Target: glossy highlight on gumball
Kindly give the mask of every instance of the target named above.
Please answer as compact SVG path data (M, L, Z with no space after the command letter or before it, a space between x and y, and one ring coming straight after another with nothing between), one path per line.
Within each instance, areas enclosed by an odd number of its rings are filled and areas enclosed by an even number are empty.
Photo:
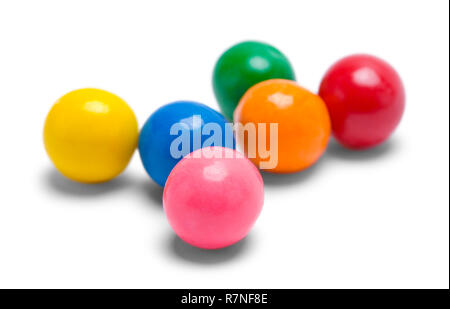
M383 143L392 133L398 125L403 115L405 104L405 92L401 79L395 70L386 62L376 57L368 55L352 55L338 61L326 73L321 83L319 93L327 105L331 116L333 133L334 137L344 146L353 149L367 149Z
M157 183L163 187L173 167L186 155L193 151L201 148L205 146L222 146L231 148L235 147L232 127L227 125L225 118L218 112L203 104L189 101L178 101L163 106L154 112L148 119L140 132L138 147L141 159L145 169L151 178Z
M261 212L264 200L264 186L262 178L257 168L243 155L229 148L217 147L207 147L198 150L188 155L177 164L168 177L163 196L164 209L168 220L175 233L186 242L194 246L205 249L217 249L229 246L243 239L249 232Z
M294 71L289 61L284 54L274 47L268 44L252 41L246 41L233 46L223 53L216 63L213 74L213 87L216 98L223 113L229 120L233 120L233 113L241 98L250 87L262 81L277 78L294 80L295 76Z
M44 127L44 142L47 153L56 168L65 176L75 181L86 183L95 183L108 181L120 174L125 168L130 160L136 148L138 137L138 127L136 118L130 107L118 96L100 89L87 88L73 91L68 93L59 99L53 106L47 116Z
M301 87L293 81L280 79L273 79L256 84L245 93L234 113L235 122L241 124L237 131L237 142L251 161L262 168L262 163L271 159L261 154L261 150L270 147L272 156L277 154L277 165L264 169L269 172L280 173L293 173L306 169L316 162L326 150L331 130L331 124L326 105L320 97ZM245 131L248 124L259 127L256 131L256 138L253 143L240 130ZM277 124L277 132L273 132L274 128L268 124ZM261 123L265 129L261 131Z

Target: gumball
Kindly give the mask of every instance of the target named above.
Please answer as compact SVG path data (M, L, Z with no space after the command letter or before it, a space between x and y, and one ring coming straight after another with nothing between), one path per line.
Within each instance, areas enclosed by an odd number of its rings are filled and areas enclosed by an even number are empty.
M227 124L225 119L221 114L205 105L200 103L185 101L178 101L163 106L153 113L146 122L140 133L138 147L141 159L145 169L151 178L157 183L163 187L173 167L187 154L204 146L222 146L231 148L235 147L232 127Z
M262 178L256 167L244 156L232 149L220 147L208 147L198 150L188 155L177 164L168 177L163 196L163 205L168 220L175 233L186 242L194 246L205 249L217 249L232 245L246 236L260 214L264 199L264 186Z
M44 140L45 148L51 160L57 169L65 176L75 181L86 183L95 183L108 181L120 174L126 167L132 156L136 147L138 139L138 127L136 117L126 102L117 96L104 90L94 89L80 89L68 93L59 99L52 107L46 119L44 129Z
M353 149L365 149L379 145L388 139L399 123L403 114L405 103L405 93L401 79L394 69L384 61L371 55L353 55L340 60L331 67L325 75L321 83L319 94L327 105L331 118L333 135L343 146Z
M326 149L331 129L331 124L326 106L320 97L301 87L293 81L278 79L274 79L259 83L249 89L242 98L234 113L235 124L240 124L237 128L237 140L238 144L248 157L252 161L262 169L277 173L293 173L307 168L316 162ZM250 134L253 126L255 134ZM244 131L248 132L247 138Z
M228 119L232 120L234 110L245 92L252 86L262 81L277 78L295 80L294 72L287 58L278 50L273 46L259 42L247 41L235 45L222 54L216 64L213 75L213 87L216 98L223 113Z

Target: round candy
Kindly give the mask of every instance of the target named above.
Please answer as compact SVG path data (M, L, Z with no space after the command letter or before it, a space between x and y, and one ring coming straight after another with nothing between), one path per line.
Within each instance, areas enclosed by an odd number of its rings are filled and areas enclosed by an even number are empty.
M163 106L153 113L146 122L140 133L138 146L141 159L145 169L151 178L157 183L163 187L173 167L186 155L193 151L205 146L223 146L231 148L235 147L232 127L227 125L224 117L218 112L203 104L194 102L184 101L178 101Z
M402 82L394 69L386 62L378 58L367 55L353 55L340 60L328 70L321 83L319 94L327 104L332 122L333 135L342 145L354 149L364 149L376 146L383 142L390 136L401 120L405 104L405 94Z
M252 86L262 81L277 78L295 80L294 72L287 58L278 50L274 47L270 45L258 42L247 41L235 45L222 54L216 64L213 75L213 86L215 95L221 109L224 114L228 119L232 120L234 110L245 92Z
M310 166L318 160L325 150L328 142L331 129L331 124L326 106L320 97L299 86L293 81L278 79L274 79L259 83L248 90L242 98L234 114L235 122L242 124L237 127L237 141L246 154L257 166L270 172L283 173L291 173L300 171ZM248 125L255 126L256 137L245 138L242 132ZM262 150L270 150L270 155Z
M186 242L194 246L206 249L219 249L233 244L244 238L248 233L258 217L262 209L264 197L264 186L262 178L256 167L241 154L229 148L217 147L208 147L195 151L187 156L177 164L170 174L164 189L163 200L164 209L169 222L177 235Z
M119 97L109 92L97 89L80 89L68 93L62 97L54 104L47 117L44 128L44 142L47 153L57 169L64 175L73 180L85 183L96 183L110 180L122 172L129 162L136 147L138 138L138 127L136 117L128 105Z

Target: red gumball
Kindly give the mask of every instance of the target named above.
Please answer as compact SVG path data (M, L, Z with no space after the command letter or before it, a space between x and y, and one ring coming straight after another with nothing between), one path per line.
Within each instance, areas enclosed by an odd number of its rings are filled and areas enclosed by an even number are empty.
M343 146L354 149L365 149L379 145L389 137L400 122L405 107L405 94L402 82L396 71L385 61L370 55L353 55L342 59L332 66L325 75L321 83L319 94L326 104L330 114L332 125L333 135Z

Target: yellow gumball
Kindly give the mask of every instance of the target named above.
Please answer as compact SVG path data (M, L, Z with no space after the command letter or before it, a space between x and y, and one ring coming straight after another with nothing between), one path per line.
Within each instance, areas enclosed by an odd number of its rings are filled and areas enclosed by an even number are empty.
M138 139L138 125L135 115L125 101L113 94L103 90L86 88L73 91L68 93L62 97L54 104L47 117L44 128L44 142L46 150L55 167L65 176L75 181L86 183L95 183L108 181L120 174L127 166L136 148Z

